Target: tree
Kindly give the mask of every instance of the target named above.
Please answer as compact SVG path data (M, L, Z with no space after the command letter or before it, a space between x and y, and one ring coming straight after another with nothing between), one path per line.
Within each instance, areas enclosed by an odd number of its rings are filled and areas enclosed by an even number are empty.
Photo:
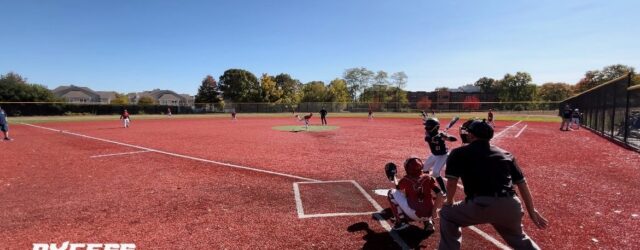
M201 85L199 88L195 98L195 103L209 103L207 104L215 103L219 103L221 100L219 96L220 94L217 89L217 83L215 79L211 75L207 75L202 81Z
M289 74L281 73L275 77L276 85L282 91L281 102L286 104L293 105L299 103L302 95L300 92L301 84L299 80L292 78Z
M572 95L572 86L568 84L564 83L556 83L550 82L544 84L538 88L537 95L539 100L546 101L560 101L564 100L568 98Z
M303 94L302 97L302 102L324 102L326 99L326 90L324 82L320 81L313 81L304 85L302 89Z
M514 75L506 74L503 79L499 81L496 85L497 94L500 101L504 102L517 101L530 101L534 100L536 89L536 85L532 84L532 78L528 73L524 72L518 72Z
M261 90L258 80L251 72L241 69L229 69L224 72L222 76L220 76L218 85L223 94L224 98L236 102L260 102Z
M381 70L377 72L373 79L374 83L378 85L389 85L388 74L384 71Z
M8 101L25 102L42 101L44 102L57 101L57 99L53 93L44 86L37 84L31 84L27 82L27 79L14 72L10 72L5 75L0 75L0 101Z
M369 86L375 73L363 67L360 68L352 68L345 70L344 75L343 73L343 78L347 84L348 89L351 97L355 100L357 99L362 91Z
M401 90L396 87L390 87L386 85L374 85L363 90L363 92L360 96L360 101L364 102L381 103L392 103L407 104L408 102L407 95L406 91Z
M399 89L405 89L407 82L408 77L405 72L401 71L399 72L393 73L391 76L392 81L392 85L396 86Z
M605 67L601 70L591 70L586 72L584 77L576 84L575 90L577 93L585 91L611 80L616 78L621 77L628 73L634 73L635 68L620 64L616 64Z
M386 102L390 99L388 91L388 86L384 85L374 85L372 86L364 89L362 93L359 98L361 102L366 102L381 103ZM390 94L393 95L393 93Z
M491 78L485 77L483 77L479 79L474 83L474 86L480 87L482 93L491 93L495 91L496 80Z
M349 94L346 83L343 79L335 78L337 79L332 80L327 88L327 96L326 100L329 102L347 102L351 100L352 100L352 98Z
M155 100L152 97L148 96L142 96L138 101L138 105L151 105L155 104Z
M614 64L616 65L611 65L603 68L601 71L597 71L597 73L594 77L594 79L597 83L601 84L614 79L617 78L621 77L629 73L634 73L634 68L632 67L620 64Z
M125 105L129 103L129 98L124 94L117 93L116 92L115 97L112 101L111 99L110 105L111 104Z
M263 73L260 80L262 99L264 101L270 103L279 103L283 94L281 87L277 86L276 82L274 77L269 75L265 73Z

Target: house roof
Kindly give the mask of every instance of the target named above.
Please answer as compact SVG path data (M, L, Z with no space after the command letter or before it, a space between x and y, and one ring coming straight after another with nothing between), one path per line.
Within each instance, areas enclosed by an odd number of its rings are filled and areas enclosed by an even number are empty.
M160 98L164 95L173 95L182 100L182 101L186 101L186 99L184 96L180 95L175 92L170 90L165 90L156 89L149 91L145 91L138 94L141 96L145 96L143 95L149 96L155 99L159 99Z
M86 87L81 87L73 85L65 86L64 85L58 87L51 91L56 95L59 96L67 95L70 92L75 91L84 93L84 94L92 97L93 98L99 98L100 96L98 93Z
M113 91L96 91L102 100L103 99L110 99L112 100L116 98L116 96L117 92Z

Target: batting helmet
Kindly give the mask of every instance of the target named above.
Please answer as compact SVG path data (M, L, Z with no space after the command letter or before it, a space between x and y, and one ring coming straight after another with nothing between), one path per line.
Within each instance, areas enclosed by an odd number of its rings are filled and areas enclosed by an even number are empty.
M408 176L414 177L418 177L422 174L422 170L424 165L422 160L420 158L411 156L406 161L405 159L404 166L405 172L406 172Z
M479 120L481 119L471 119L464 123L460 128L460 135L463 143L469 143L468 134L473 134L476 138L485 140L489 140L493 138L494 132L493 127L487 123L485 119Z
M438 119L434 117L429 117L431 118L427 118L424 123L425 129L426 131L430 133L437 132L439 129L440 124Z

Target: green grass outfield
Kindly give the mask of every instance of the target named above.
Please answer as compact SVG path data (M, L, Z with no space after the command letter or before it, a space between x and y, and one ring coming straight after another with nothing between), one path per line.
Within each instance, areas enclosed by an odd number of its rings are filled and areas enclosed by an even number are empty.
M118 120L120 115L82 115L80 116L42 116L20 117L8 117L9 123L13 124L18 123L34 123L57 122L84 122L95 121ZM501 121L516 121L545 122L559 122L562 120L557 116L555 111L534 111L530 112L494 112L495 119ZM204 119L208 118L215 119L230 119L230 114L196 114L174 115L170 117L163 115L131 115L131 120L156 119L196 119L200 118ZM459 116L463 120L473 117L486 118L486 112L464 112L460 113L450 112L445 113L437 113L435 116L441 119L449 119L455 116ZM248 118L293 117L292 113L238 113L238 119ZM374 120L377 118L420 118L420 113L383 113L374 113ZM327 117L329 119L336 117L367 118L368 113L329 113ZM314 113L319 119L319 114Z

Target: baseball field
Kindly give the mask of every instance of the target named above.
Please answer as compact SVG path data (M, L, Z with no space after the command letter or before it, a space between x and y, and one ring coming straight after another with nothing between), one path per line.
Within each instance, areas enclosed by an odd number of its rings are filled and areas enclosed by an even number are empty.
M310 131L289 115L242 115L234 122L227 116L150 116L143 119L133 116L131 127L124 129L117 117L55 118L24 118L11 120L11 136L15 139L0 144L0 249L31 249L33 243L94 242L136 243L137 249L379 249L436 248L440 233L425 234L416 226L400 232L391 231L387 198L374 194L373 189L393 188L384 175L383 166L390 161L399 164L410 155L425 157L429 154L423 138L424 130L419 117L378 114L371 121L364 115L335 117L330 114L329 129L321 129L319 117L312 117ZM524 172L538 210L551 222L547 230L536 229L525 213L524 229L543 249L631 249L640 245L640 154L621 147L584 129L561 132L557 118L546 115L497 115L496 134L493 143L513 153ZM503 241L490 225L463 228L462 249L505 249ZM441 116L441 123L445 125L454 114ZM458 137L459 122L449 132ZM463 193L458 191L458 200L463 200ZM456 141L450 148L461 146Z

